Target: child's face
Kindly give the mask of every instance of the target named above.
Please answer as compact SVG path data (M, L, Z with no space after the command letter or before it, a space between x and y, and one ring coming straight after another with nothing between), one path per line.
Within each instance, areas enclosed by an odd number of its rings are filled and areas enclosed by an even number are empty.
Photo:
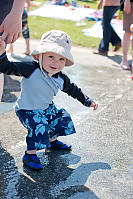
M42 65L43 69L49 73L49 74L53 75L61 71L64 67L66 63L66 58L63 57L57 54L50 52L46 52L48 53L43 53L42 60Z

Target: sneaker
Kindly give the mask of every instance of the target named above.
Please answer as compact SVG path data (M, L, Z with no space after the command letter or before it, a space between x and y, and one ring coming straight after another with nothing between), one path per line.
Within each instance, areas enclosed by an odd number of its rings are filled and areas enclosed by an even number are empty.
M54 149L65 150L70 150L72 146L73 145L65 144L63 142L56 140L52 142L50 142L51 147L50 145L50 148Z
M24 166L26 166L32 169L37 170L41 170L43 168L42 164L41 164L39 159L36 154L27 154L25 151L25 155L23 157L23 162Z

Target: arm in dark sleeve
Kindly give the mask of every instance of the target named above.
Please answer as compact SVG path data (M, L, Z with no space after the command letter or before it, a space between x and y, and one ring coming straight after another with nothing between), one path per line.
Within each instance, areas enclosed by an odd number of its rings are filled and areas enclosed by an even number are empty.
M91 99L86 95L82 92L81 88L78 87L75 83L71 83L70 78L69 80L68 76L63 73L60 73L61 76L64 80L64 87L62 91L66 93L75 99L76 99L82 103L84 105L88 107L90 106L93 100Z
M0 57L0 72L1 72L8 75L13 75L20 76L29 77L36 68L38 67L36 62L15 62L9 61L6 55L6 53L3 53Z

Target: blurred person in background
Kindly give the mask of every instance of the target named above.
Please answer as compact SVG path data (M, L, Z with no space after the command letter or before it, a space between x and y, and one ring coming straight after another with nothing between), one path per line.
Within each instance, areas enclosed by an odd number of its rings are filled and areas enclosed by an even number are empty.
M123 38L122 45L123 57L120 65L123 70L130 70L130 65L129 67L127 56L130 42L130 38L132 34L130 30L130 25L133 24L133 0L125 0L124 3L123 10L122 8L123 12L123 29L125 32ZM132 50L133 48L133 39L132 41Z
M111 25L111 21L114 15L120 7L120 0L99 0L98 7L96 8L101 9L103 5L103 16L102 23L103 33L103 37L99 45L98 51L95 51L92 53L106 56L108 55L109 47L109 43L110 43L114 46L114 50L113 51L115 52L119 50L121 46L121 40L120 38L112 27Z
M22 20L21 18L23 10L24 4L24 0L0 0L0 33L2 36L0 39L1 40L3 41L4 39L6 42L6 44L11 43L12 43L18 39L19 36L20 38L22 27ZM3 89L3 75L4 74L0 73L0 102L1 100Z
M30 35L28 23L28 12L30 8L30 0L25 0L24 8L22 16L22 33L23 37L25 40L26 51L23 53L26 55L30 55ZM13 48L13 43L11 43L10 42L9 47L7 51L8 52L12 54L13 54L14 49Z

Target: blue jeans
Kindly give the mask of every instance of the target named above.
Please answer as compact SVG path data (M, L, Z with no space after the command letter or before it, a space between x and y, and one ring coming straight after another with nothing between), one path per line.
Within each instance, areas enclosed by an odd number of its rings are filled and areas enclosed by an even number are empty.
M27 150L38 150L46 148L50 146L49 140L49 136L51 138L56 138L59 136L66 136L75 133L75 129L71 118L67 111L64 109L58 109L53 103L45 110L40 110L42 109L34 110L22 110L16 111L16 113L19 119L23 125L28 131L27 137L26 138L27 146Z
M100 43L98 50L103 52L107 52L109 49L109 43L110 43L114 46L121 42L121 39L120 38L114 30L111 25L111 20L116 12L119 8L119 6L104 6L103 11L103 18L102 22L103 32L103 37Z

